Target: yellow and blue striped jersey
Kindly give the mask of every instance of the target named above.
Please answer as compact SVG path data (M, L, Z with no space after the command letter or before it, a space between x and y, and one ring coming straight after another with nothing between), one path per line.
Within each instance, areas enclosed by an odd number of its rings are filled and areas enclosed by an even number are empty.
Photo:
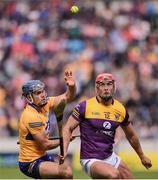
M33 136L31 135L41 133L43 132L49 135L50 126L49 123L49 119L50 107L51 109L54 105L54 97L50 97L47 103L42 109L42 111L38 111L33 105L29 104L27 104L23 112L22 113L19 123L19 140L20 144L19 159L20 162L30 162L43 156L47 153L46 152L40 148L38 144L33 140Z

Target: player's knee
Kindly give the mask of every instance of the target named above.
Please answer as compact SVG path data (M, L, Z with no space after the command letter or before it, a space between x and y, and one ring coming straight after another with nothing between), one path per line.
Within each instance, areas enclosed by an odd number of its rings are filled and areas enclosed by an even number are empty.
M131 171L127 169L119 173L122 175L120 177L123 179L133 179L133 176Z
M119 171L116 169L115 169L109 173L109 177L107 178L114 179L119 179Z
M69 167L67 167L64 174L64 178L68 179L72 179L73 178L73 174L71 168Z

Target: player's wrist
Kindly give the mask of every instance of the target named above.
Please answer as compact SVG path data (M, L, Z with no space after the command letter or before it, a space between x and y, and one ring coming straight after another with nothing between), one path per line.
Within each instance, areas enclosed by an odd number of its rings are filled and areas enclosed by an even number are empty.
M144 158L144 153L140 153L139 156L141 160Z
M72 83L67 83L67 87L70 89L72 89L76 88L76 83L74 82L70 82Z

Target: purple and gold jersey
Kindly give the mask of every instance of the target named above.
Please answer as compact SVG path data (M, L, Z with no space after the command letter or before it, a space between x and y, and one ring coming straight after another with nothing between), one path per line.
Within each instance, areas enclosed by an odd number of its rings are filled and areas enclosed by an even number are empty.
M22 162L30 162L43 156L47 153L46 152L40 148L38 144L33 140L33 134L43 133L47 133L45 134L49 135L50 126L49 123L49 119L50 107L51 109L54 105L54 97L50 97L46 105L42 108L42 112L39 112L36 108L31 105L28 104L24 110L21 116L19 124L19 138L20 144L19 161Z
M73 111L72 115L76 120L80 122L81 140L81 159L92 159L90 158L104 159L108 157L112 154L114 140L115 132L116 129L119 125L126 126L130 123L128 120L129 116L125 108L120 102L115 99L114 99L112 104L108 106L106 106L100 103L99 102L96 97L92 98L82 102L75 107Z

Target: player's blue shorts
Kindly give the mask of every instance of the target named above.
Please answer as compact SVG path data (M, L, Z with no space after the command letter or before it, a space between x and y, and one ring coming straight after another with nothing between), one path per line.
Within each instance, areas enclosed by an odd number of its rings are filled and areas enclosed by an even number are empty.
M46 161L53 161L54 163L54 159L52 155L50 155L46 154L45 156L41 157L40 158L35 160L31 162L19 162L19 167L22 172L27 176L38 179L42 178L40 177L39 168L40 163Z

